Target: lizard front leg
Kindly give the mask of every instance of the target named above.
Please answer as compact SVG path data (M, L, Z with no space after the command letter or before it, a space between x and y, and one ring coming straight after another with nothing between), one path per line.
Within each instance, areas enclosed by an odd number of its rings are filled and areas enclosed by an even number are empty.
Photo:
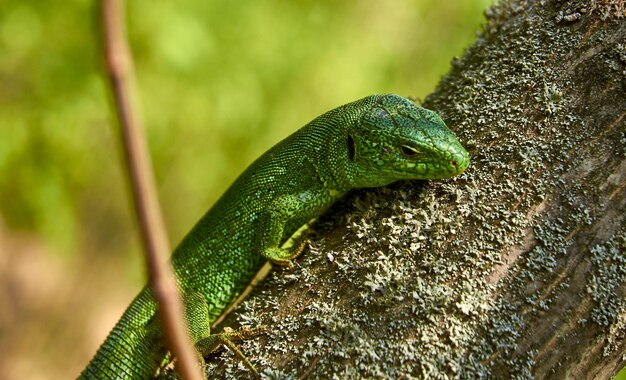
M255 240L257 248L262 256L271 262L282 266L293 267L292 260L301 254L306 244L306 240L298 244L293 243L309 225L305 223L295 231L283 246L281 245L286 225L293 220L306 220L311 219L320 214L332 201L332 197L323 189L311 189L296 194L280 196L265 209L258 223L263 225Z

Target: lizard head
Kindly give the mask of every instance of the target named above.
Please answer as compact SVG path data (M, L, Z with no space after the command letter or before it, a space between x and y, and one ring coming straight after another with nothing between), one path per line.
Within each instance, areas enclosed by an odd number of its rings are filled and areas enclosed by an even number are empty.
M454 135L436 113L418 106L408 99L395 95L382 95L368 108L364 111L360 119L348 132L348 157L359 167L360 179L364 186L375 186L404 179L439 179L452 177L462 173L469 166L469 155Z

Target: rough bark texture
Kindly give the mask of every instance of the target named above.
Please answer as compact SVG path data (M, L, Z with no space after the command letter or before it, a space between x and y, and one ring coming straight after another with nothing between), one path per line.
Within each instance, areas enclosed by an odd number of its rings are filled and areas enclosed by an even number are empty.
M242 350L271 378L466 378L611 379L626 363L626 39L625 1L505 1L487 11L487 23L474 45L454 65L425 106L439 111L472 155L473 164L462 177L446 181L399 183L388 188L353 192L316 225L311 244L294 271L276 269L223 324L269 325L274 333L242 344ZM208 362L211 376L242 377L244 370L232 365L232 355L226 352Z

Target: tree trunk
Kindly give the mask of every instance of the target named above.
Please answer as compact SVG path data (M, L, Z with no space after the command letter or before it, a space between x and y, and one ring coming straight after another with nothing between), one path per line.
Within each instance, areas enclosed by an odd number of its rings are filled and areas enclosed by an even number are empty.
M626 26L624 1L534 1L510 0L488 9L485 29L463 57L454 61L450 72L423 105L439 112L471 153L472 165L463 176L451 180L399 183L387 188L353 192L315 225L311 243L294 270L276 269L222 325L267 325L273 330L269 335L244 342L241 348L261 370L278 378L496 378L611 379L626 363ZM211 376L241 376L245 369L233 366L231 353L221 353L225 360L209 360Z

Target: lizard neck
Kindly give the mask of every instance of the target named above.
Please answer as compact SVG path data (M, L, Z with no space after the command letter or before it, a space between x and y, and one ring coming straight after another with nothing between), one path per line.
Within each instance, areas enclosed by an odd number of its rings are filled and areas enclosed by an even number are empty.
M351 153L350 142L351 137L347 125L338 125L332 131L327 132L327 140L328 144L318 152L318 159L315 164L316 171L321 181L329 191L330 195L336 198L349 190L357 188L385 186L396 181L396 178L392 178L383 172L375 172L354 161L354 157Z
M371 96L329 112L315 119L305 128L307 136L307 148L312 150L306 153L310 158L309 163L315 167L315 171L320 181L334 199L348 191L355 188L383 186L395 181L386 176L373 173L354 161L354 142L356 130L355 126L361 122L361 116L365 110L369 108L378 100L379 96ZM310 144L313 140L316 144Z

